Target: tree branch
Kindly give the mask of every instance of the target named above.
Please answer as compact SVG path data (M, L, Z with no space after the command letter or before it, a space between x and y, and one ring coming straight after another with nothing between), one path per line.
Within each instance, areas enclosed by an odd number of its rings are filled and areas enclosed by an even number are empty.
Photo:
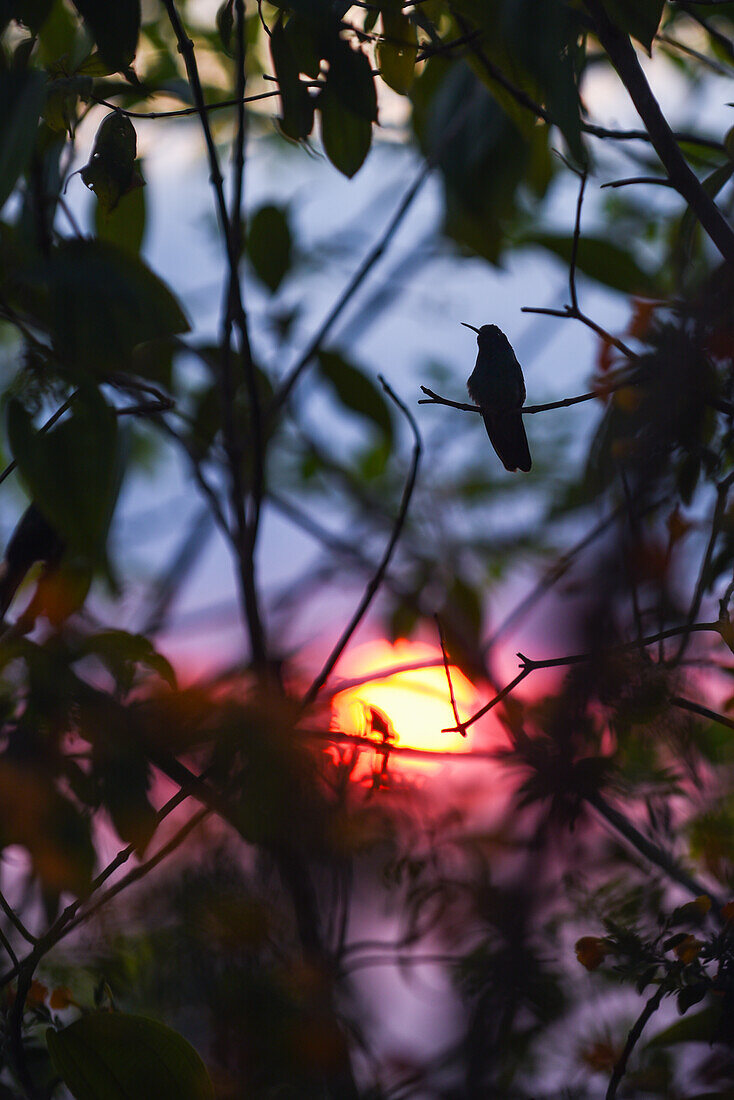
M665 168L671 182L693 210L705 231L726 261L734 266L734 232L714 202L688 165L648 83L629 38L612 24L599 0L585 0L586 7L592 15L600 42L614 66L649 134L651 142Z

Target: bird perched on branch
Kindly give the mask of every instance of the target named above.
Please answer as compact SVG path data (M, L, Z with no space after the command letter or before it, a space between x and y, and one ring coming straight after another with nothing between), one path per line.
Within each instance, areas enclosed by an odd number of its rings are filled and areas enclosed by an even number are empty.
M466 385L471 398L480 409L491 443L507 471L529 471L532 464L521 411L526 394L522 369L506 336L496 325L483 325L480 329L463 321L462 324L477 333L478 353L475 367Z
M53 571L58 565L64 553L65 544L35 504L31 504L24 513L10 539L6 550L4 559L0 564L0 619L4 618L18 588L33 565L39 562L43 563L48 571Z

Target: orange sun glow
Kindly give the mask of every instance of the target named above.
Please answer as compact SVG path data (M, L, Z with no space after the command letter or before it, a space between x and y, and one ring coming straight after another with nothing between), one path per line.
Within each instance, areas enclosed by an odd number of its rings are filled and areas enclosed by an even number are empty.
M361 684L348 684L333 698L333 727L347 733L373 737L378 742L382 740L378 733L379 715L376 723L370 708L376 708L391 722L394 732L393 745L431 752L468 752L471 747L471 729L465 739L459 732L441 732L444 728L456 725L451 705L447 680L440 649L427 644L400 640L394 644L381 640L360 646L344 660L340 670L346 682L361 679ZM451 666L451 678L459 716L463 721L476 708L478 696L474 687L458 668ZM424 664L429 667L403 668ZM392 668L404 670L390 673Z

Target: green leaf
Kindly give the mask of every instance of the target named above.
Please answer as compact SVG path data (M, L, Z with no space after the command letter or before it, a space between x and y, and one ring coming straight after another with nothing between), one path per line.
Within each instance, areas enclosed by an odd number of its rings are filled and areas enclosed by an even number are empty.
M700 1042L711 1043L715 1035L721 1016L721 1008L714 1005L692 1015L687 1015L659 1033L647 1044L648 1048L662 1047L687 1042Z
M112 370L127 368L133 347L147 341L169 337L188 330L188 324L179 304L167 286L138 258L104 241L69 238L56 247L47 260L41 260L19 277L19 297L24 307L51 336L57 354L73 373L89 371L107 374Z
M353 50L345 40L338 37L331 41L328 51L329 69L326 80L326 85L329 90L338 100L344 109L369 122L377 121L377 100L374 80L369 59L360 49Z
M276 291L291 266L292 242L286 209L268 203L260 208L249 219L247 239L247 253L257 276L272 293Z
M126 70L132 62L136 53L141 21L141 13L140 0L90 0L73 0L75 7L84 20L96 41L100 55L113 72Z
M179 1034L161 1023L143 1017L118 1013L95 1012L84 1016L59 1032L49 1028L46 1032L46 1042L55 1067L76 1100L140 1100L144 1097L175 1098L179 1100L214 1100L214 1090L204 1064L195 1049Z
M611 21L619 28L639 41L649 53L662 16L665 0L603 0L604 6Z
M604 285L627 294L654 292L654 279L641 268L631 253L622 247L602 238L582 236L579 243L576 261L577 270ZM560 257L566 264L570 263L573 246L573 236L548 233L525 234L517 241L518 245L538 245Z
M391 5L382 12L382 27L384 38L379 41L377 47L377 59L382 78L388 86L400 94L406 94L413 84L418 47L417 30L415 25L399 6Z
M48 521L67 544L67 550L87 562L101 559L118 488L117 417L96 389L90 387L76 398L69 417L47 433L37 432L30 416L16 398L8 403L8 436L14 459L32 498Z
M217 11L216 18L216 24L220 39L225 53L229 56L233 56L232 47L232 36L234 24L234 14L233 12L234 0L224 0Z
M313 125L314 105L307 88L300 80L298 64L289 40L285 33L281 16L272 29L270 40L270 50L279 86L282 108L280 126L284 135L296 141L305 140L311 132Z
M145 234L146 220L146 206L145 189L138 185L123 196L112 212L105 212L100 201L95 206L95 230L97 239L102 240L134 255L139 254Z
M98 657L108 668L114 676L123 690L128 691L133 686L135 666L140 665L149 669L161 677L174 690L176 686L176 679L174 671L168 660L156 650L149 639L140 634L133 634L123 630L106 630L90 635L83 643L80 650L81 655L91 654Z
M27 166L36 141L37 127L45 96L45 81L42 73L35 70L0 72L0 209L13 190L19 176Z
M347 109L327 84L318 96L317 105L321 113L321 135L324 149L331 163L348 178L353 177L362 165L370 148L372 132L371 122Z
M361 371L343 357L340 353L333 351L320 351L318 361L320 373L333 389L341 403L347 408L372 422L381 432L387 441L392 441L392 422L389 407L380 389Z
M135 129L129 119L118 111L113 111L105 117L98 129L90 160L80 171L84 184L95 193L103 214L110 214L117 206L121 198L133 190L144 186L144 181L136 163L137 141Z

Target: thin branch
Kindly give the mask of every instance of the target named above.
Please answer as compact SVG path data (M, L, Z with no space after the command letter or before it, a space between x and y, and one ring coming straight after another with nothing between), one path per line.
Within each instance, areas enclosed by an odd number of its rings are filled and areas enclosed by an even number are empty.
M202 109L209 113L220 109L239 106L239 99L230 99L203 105L203 108L197 106L161 111L141 112L126 109L99 97L95 102L110 109L118 112L130 118L134 118L151 120L156 119L200 115ZM280 94L278 89L244 97L244 102L248 103L270 98L276 97Z
M37 941L37 937L30 933L8 902L3 893L0 890L0 906L9 920L20 934L29 944L34 945Z
M694 623L698 616L706 587L708 583L710 567L717 539L720 532L728 499L729 490L734 482L734 471L717 484L717 498L711 525L710 533L688 615L688 623ZM684 656L688 645L688 637L684 635L680 646L672 661L676 665Z
M47 432L64 414L71 406L77 395L75 391L49 418L39 429L39 435ZM0 485L17 468L17 461L13 460L0 472Z
M440 732L461 732L465 737L467 729L507 697L534 669L525 665L518 675L495 695L491 700L466 720L460 723L455 727L447 727Z
M377 570L367 586L363 596L355 612L319 673L304 696L302 703L304 707L311 705L336 665L351 638L368 609L383 580L404 525L416 481L422 448L421 438L414 418L404 403L397 396L383 377L379 376L383 389L407 419L414 437L411 466L403 492L400 508L388 543Z
M670 703L679 708L709 719L727 727L734 730L734 720L728 716L715 711L701 704L680 696L675 696L670 698Z
M439 161L447 145L453 138L463 123L472 104L472 98L467 98L455 114L431 155L423 162L399 204L373 248L369 251L300 357L285 378L272 400L269 412L271 416L275 415L287 401L294 387L317 353L331 328L366 277L384 253L416 197L432 171Z
M602 395L596 391L592 391L580 395L539 405L525 406L518 410L524 415L529 415L561 408L567 407L594 399L601 399ZM426 399L419 399L418 404L422 405L429 404L438 404L473 413L481 413L481 408L471 403L458 402L442 397L429 388L421 385L421 391L426 395ZM609 388L604 392L612 392L630 383L628 382L622 382Z
M624 814L609 804L599 792L592 794L586 794L585 799L605 821L637 851L653 864L658 867L672 880L676 882L695 898L705 894L711 897L714 907L718 911L721 907L721 900L714 895L710 889L689 873L665 850L652 842L633 825Z
M635 361L640 357L621 340L609 333L580 310L575 310L570 306L566 306L562 309L557 309L546 307L521 307L521 312L525 313L575 319L587 326L609 344L615 347L631 361Z
M657 185L672 188L676 186L666 177L652 177L638 176L611 181L601 185L600 189L612 188L614 189L629 185L642 184Z
M487 704L461 724L461 729L466 729L474 723L508 695L527 675L536 670L585 663L598 658L600 651L594 651L547 659L533 660L520 653L521 672L509 683ZM670 628L640 639L607 648L604 652L611 654L625 652L644 646L648 646L669 638L696 632L713 632L721 636L721 622L705 622ZM457 727L450 727L441 732L461 732Z
M649 999L640 1015L630 1031L624 1048L614 1068L604 1100L614 1100L617 1094L617 1089L624 1076L629 1058L647 1023L660 1006L663 997L667 991L665 986L661 984L656 991Z
M706 233L727 262L734 265L734 232L712 199L688 165L665 118L651 90L629 38L612 24L600 0L585 0L586 7L592 15L600 42L617 72L646 128L652 143L671 181L696 215Z
M577 200L569 270L569 291L571 299L571 307L576 314L580 313L576 285L576 267L581 228L581 217L585 190L588 176L588 172L585 168L580 174L580 182Z
M462 734L462 736L466 736L466 731L461 729L461 722L457 707L451 674L449 660L444 635L439 616L435 613L434 617L438 631L443 659L444 668L447 680L452 710L456 725Z

